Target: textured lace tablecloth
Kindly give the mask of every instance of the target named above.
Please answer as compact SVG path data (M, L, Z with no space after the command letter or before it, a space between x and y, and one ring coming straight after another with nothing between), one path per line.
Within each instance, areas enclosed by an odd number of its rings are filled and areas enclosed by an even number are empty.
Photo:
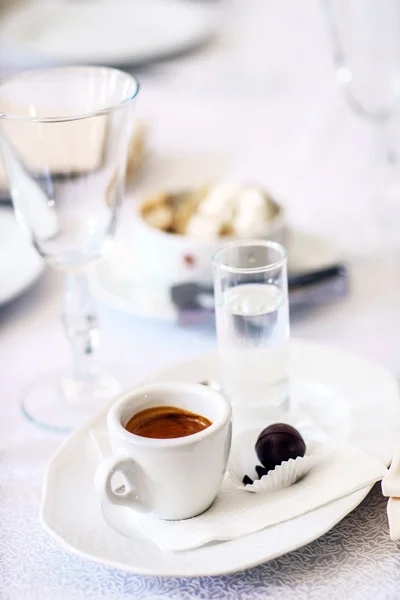
M84 560L63 550L42 530L38 517L42 477L46 460L56 445L55 441L34 440L16 445L0 455L0 600L140 600L175 599L191 600L195 598L245 600L271 598L279 600L325 599L334 600L397 600L400 596L400 548L389 540L386 516L386 504L377 485L360 506L326 535L305 547L261 566L242 572L214 578L168 579L131 575Z

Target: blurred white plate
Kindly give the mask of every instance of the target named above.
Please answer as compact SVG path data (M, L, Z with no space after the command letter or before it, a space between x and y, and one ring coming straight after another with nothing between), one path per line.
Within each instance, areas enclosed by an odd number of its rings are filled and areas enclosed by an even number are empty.
M146 282L141 275L138 266L138 260L146 260L146 256L141 256L136 250L132 236L129 219L121 219L119 235L112 253L94 268L92 279L96 295L108 305L118 310L138 316L172 321L176 321L177 315L176 309L171 302L169 288L156 280ZM341 258L336 248L328 241L321 237L293 229L287 233L288 266L291 273L300 273L322 269L340 262Z
M212 3L202 3L179 0L87 0L78 1L60 0L51 2L13 2L0 18L0 44L4 54L21 64L28 65L43 63L96 63L118 65L130 65L173 55L203 43L215 33L219 20L220 7Z
M44 262L32 246L29 240L16 221L13 212L9 209L1 208L0 214L0 305L6 303L26 290L41 274L44 268Z

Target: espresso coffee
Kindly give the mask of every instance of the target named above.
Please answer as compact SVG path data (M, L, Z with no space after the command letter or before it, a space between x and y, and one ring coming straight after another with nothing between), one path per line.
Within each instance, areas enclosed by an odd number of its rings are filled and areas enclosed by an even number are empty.
M212 423L210 420L203 416L176 407L168 406L156 406L141 411L137 413L126 422L125 429L129 432L142 437L164 439L184 437L197 433L209 427Z

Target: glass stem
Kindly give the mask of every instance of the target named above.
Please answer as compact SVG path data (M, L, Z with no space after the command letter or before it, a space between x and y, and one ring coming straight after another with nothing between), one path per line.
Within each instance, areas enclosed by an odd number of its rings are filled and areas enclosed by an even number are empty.
M95 378L98 374L98 368L94 359L94 352L98 345L99 337L99 333L98 317L93 298L90 289L87 273L84 271L72 271L67 276L66 281L62 315L62 319L67 337L71 344L73 355L73 366L74 378L81 381Z

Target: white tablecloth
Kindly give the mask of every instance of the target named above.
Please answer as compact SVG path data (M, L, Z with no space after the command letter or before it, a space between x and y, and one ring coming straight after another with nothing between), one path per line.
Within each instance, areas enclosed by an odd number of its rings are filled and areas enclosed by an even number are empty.
M151 126L151 146L165 156L208 154L226 158L231 173L264 182L286 205L292 225L330 237L352 264L351 293L346 299L303 315L292 324L293 335L359 352L400 373L400 269L395 255L377 251L369 165L373 134L371 126L351 115L335 85L329 45L317 0L249 0L245 2L228 2L221 36L199 52L139 74L143 85L138 110ZM48 271L32 290L0 311L1 416L0 424L0 600L28 600L195 598L323 598L398 598L400 594L400 554L388 538L384 504L378 490L330 533L303 549L245 573L215 579L167 580L131 576L89 563L64 552L42 532L37 517L44 466L60 442L59 437L37 431L22 418L17 401L22 387L44 371L68 363L69 351L59 319L61 278ZM100 307L102 331L100 358L130 364L132 382L176 362L202 354L216 345L212 329L180 329L173 324L148 321L122 314L104 306Z

